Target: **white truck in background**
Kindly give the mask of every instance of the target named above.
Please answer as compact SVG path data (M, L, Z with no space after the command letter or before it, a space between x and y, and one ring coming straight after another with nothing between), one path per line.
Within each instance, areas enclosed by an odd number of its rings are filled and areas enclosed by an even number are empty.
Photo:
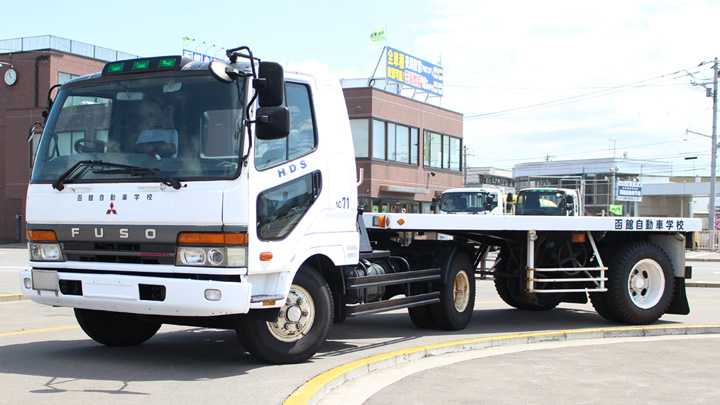
M31 300L46 305L72 307L82 329L94 340L108 346L135 346L151 338L164 323L234 329L244 348L258 358L271 363L295 363L313 356L326 339L332 325L354 316L407 308L411 321L420 328L454 330L466 328L474 311L477 272L492 274L498 294L512 307L547 311L562 302L590 302L601 316L620 323L650 324L666 313L687 314L689 310L684 281L692 275L683 255L691 233L702 229L699 219L405 214L360 213L357 208L356 166L348 115L339 82L324 72L257 60L246 46L226 51L230 62L198 62L178 56L144 58L107 63L101 72L64 82L49 106L28 189L26 218L30 269L20 272L21 291ZM405 239L397 236L436 231L454 236L452 241ZM490 270L477 270L479 261L491 246L499 249L497 262Z
M464 214L487 215L504 215L506 206L505 201L505 193L499 188L492 188L482 187L480 188L456 188L447 190L443 192L438 202L435 198L434 203L437 207L439 214Z
M559 216L582 216L582 202L577 190L573 189L542 187L537 188L526 188L519 191L516 196L509 194L507 198L508 202L513 203L513 211L514 215L536 215Z

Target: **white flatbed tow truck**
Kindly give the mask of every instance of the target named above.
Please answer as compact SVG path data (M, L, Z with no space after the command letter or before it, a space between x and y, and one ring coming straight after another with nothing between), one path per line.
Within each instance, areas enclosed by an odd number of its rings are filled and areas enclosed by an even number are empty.
M353 316L407 308L412 322L420 328L459 330L467 325L474 311L476 273L492 274L498 294L511 306L528 310L549 310L564 301L592 303L600 316L628 324L650 324L666 313L689 313L684 281L692 275L683 255L701 225L700 220L680 218L627 218L404 214L360 214L357 208L357 171L348 117L339 81L322 72L257 60L246 46L226 51L230 62L198 62L178 56L145 58L107 63L102 72L65 82L49 105L28 191L26 214L31 268L20 273L22 292L36 303L72 307L81 328L95 341L110 346L138 345L151 338L164 323L234 329L244 348L258 358L271 363L298 363L312 357L324 342L332 325ZM499 248L498 259L490 270L480 265L491 248ZM452 240L423 240L425 232L440 232L454 236Z

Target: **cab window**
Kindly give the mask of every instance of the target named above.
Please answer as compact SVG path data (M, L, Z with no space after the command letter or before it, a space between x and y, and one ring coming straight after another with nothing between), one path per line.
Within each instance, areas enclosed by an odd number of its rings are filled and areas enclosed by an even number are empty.
M293 83L286 83L285 94L285 104L288 108L290 113L290 133L288 137L281 139L268 141L255 139L255 165L258 170L262 170L276 166L308 154L316 148L316 133L309 88L305 85Z

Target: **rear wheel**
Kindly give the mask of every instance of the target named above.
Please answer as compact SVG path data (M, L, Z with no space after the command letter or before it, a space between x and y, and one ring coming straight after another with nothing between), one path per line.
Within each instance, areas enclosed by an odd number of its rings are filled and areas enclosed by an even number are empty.
M411 320L416 327L423 329L436 329L437 327L432 315L432 306L437 304L433 304L429 305L425 305L407 308ZM425 284L412 283L409 288L410 296L429 292L430 288Z
M663 249L656 245L648 242L637 242L630 245L621 251L613 258L608 276L608 291L606 295L606 302L616 321L632 324L649 324L660 318L667 310L671 302L674 290L674 275L671 261Z
M162 323L150 322L146 322L139 320L137 315L133 314L101 311L75 308L74 310L76 319L83 330L88 336L97 342L109 346L131 346L138 345L146 341L156 334Z
M302 266L296 275L288 295L286 302L280 310L277 320L270 322L249 318L243 319L236 330L237 336L246 350L255 357L264 361L277 364L284 364L301 362L313 356L325 341L333 322L333 302L329 286L318 272L314 268L307 266Z
M432 316L435 323L439 328L449 330L459 330L465 328L470 321L474 308L476 289L474 275L474 267L471 260L464 254L457 254L453 259L448 269L448 283L441 287L440 303L436 305L431 306Z
M521 283L525 280L520 276L520 270L513 264L509 258L502 256L502 251L494 267L494 282L497 293L504 302L517 309L533 311L544 311L552 309L559 305L562 300L562 294L536 294L536 302L531 302L528 296L521 287Z

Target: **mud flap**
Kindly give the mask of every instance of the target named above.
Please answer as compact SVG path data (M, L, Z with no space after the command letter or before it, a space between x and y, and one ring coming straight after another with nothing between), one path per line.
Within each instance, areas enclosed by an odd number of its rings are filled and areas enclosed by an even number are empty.
M675 277L675 282L673 298L668 309L666 313L670 314L687 315L690 313L689 303L686 292L685 279L680 277Z

